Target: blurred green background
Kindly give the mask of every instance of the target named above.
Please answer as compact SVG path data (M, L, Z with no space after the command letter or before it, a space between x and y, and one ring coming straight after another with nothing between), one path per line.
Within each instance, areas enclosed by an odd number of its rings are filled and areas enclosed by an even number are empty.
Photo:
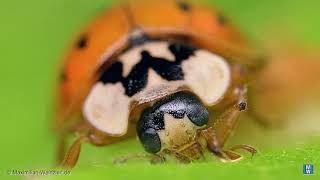
M0 179L15 178L23 178L7 176L7 170L14 169L26 170L31 169L49 169L53 166L55 161L56 139L50 128L52 120L52 98L54 83L56 78L58 63L74 35L88 22L107 7L115 2L107 0L8 0L1 0L0 5L0 106L1 111L0 174ZM239 126L235 137L231 142L246 143L256 145L261 152L252 159L248 159L234 164L223 164L216 161L212 158L205 162L201 161L186 165L170 162L163 165L150 165L146 160L135 161L122 165L113 165L112 160L117 157L131 153L144 151L135 139L122 143L103 148L98 148L85 145L79 162L79 166L72 171L72 176L68 177L58 176L50 176L41 178L72 178L76 179L94 177L111 179L129 179L135 177L141 179L162 179L166 178L189 179L216 179L220 178L229 179L249 178L256 179L272 179L289 178L298 179L303 178L302 167L304 163L313 163L315 167L315 174L306 178L319 178L320 172L320 136L319 128L313 127L312 132L307 131L284 130L285 132L278 130L274 131L262 129L249 124L252 134L241 136L241 127L248 125L244 124ZM285 35L304 46L315 49L320 48L320 1L316 0L297 1L291 0L270 0L266 1L248 0L213 0L207 2L218 7L250 38L261 44L276 35ZM313 106L306 113L303 109L300 114L294 116L302 125L306 117L316 118L319 109ZM286 133L295 134L286 139Z

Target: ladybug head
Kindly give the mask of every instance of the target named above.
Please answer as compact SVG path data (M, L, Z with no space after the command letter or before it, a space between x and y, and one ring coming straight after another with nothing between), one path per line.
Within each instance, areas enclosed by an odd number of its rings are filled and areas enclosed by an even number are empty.
M208 123L209 115L208 110L204 106L200 100L193 94L188 92L178 92L174 94L160 100L153 105L153 106L146 109L142 112L140 119L137 125L137 130L138 136L146 151L150 153L157 153L164 149L168 149L169 150L186 144L191 141L196 134L198 129L204 126Z

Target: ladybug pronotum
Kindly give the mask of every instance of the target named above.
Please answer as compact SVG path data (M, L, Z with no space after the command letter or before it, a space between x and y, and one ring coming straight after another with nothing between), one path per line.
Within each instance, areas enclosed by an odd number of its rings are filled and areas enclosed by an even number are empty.
M247 145L240 145L230 149L223 149L224 145L235 126L241 112L247 109L247 88L248 74L257 67L257 56L232 26L219 12L195 4L177 1L165 0L167 1L138 1L125 3L111 9L90 24L79 36L65 59L60 86L55 127L61 136L60 157L63 166L72 167L76 164L80 153L81 144L88 143L98 146L103 146L121 141L128 138L137 136L146 151L162 159L169 154L182 161L190 162L200 157L207 149L220 159L226 161L235 161L243 158L233 150L240 148L255 154L256 149ZM70 133L78 133L79 137L70 148L66 155L63 150L65 138Z

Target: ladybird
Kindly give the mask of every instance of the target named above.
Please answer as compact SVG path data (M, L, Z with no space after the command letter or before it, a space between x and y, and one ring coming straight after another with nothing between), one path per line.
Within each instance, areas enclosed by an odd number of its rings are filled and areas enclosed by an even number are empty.
M229 149L224 149L224 145L234 128L242 111L247 110L247 83L250 75L258 66L258 54L224 16L219 12L196 3L169 0L161 1L138 1L121 4L107 11L91 23L87 28L82 31L67 54L64 61L59 85L55 125L56 130L60 136L59 157L64 167L74 167L80 155L81 144L88 143L97 146L104 146L137 136L142 145L147 152L162 159L167 155L171 155L182 161L190 162L199 158L207 150L223 161L237 161L243 157L234 151L240 148L255 154L255 149L248 145L239 145ZM64 142L68 135L73 133L80 135L66 153L64 153Z

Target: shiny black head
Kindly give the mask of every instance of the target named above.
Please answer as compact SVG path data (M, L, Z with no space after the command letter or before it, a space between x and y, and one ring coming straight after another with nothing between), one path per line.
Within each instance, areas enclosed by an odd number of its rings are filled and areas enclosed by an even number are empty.
M195 125L200 127L206 125L209 118L209 114L207 110L203 105L201 101L194 95L190 93L186 92L178 92L157 102L153 106L148 108L144 110L137 125L137 130L138 136L146 151L150 153L158 153L161 149L161 139L158 133L158 131L165 129L164 116L166 114L173 116L177 120L183 119L186 116Z

